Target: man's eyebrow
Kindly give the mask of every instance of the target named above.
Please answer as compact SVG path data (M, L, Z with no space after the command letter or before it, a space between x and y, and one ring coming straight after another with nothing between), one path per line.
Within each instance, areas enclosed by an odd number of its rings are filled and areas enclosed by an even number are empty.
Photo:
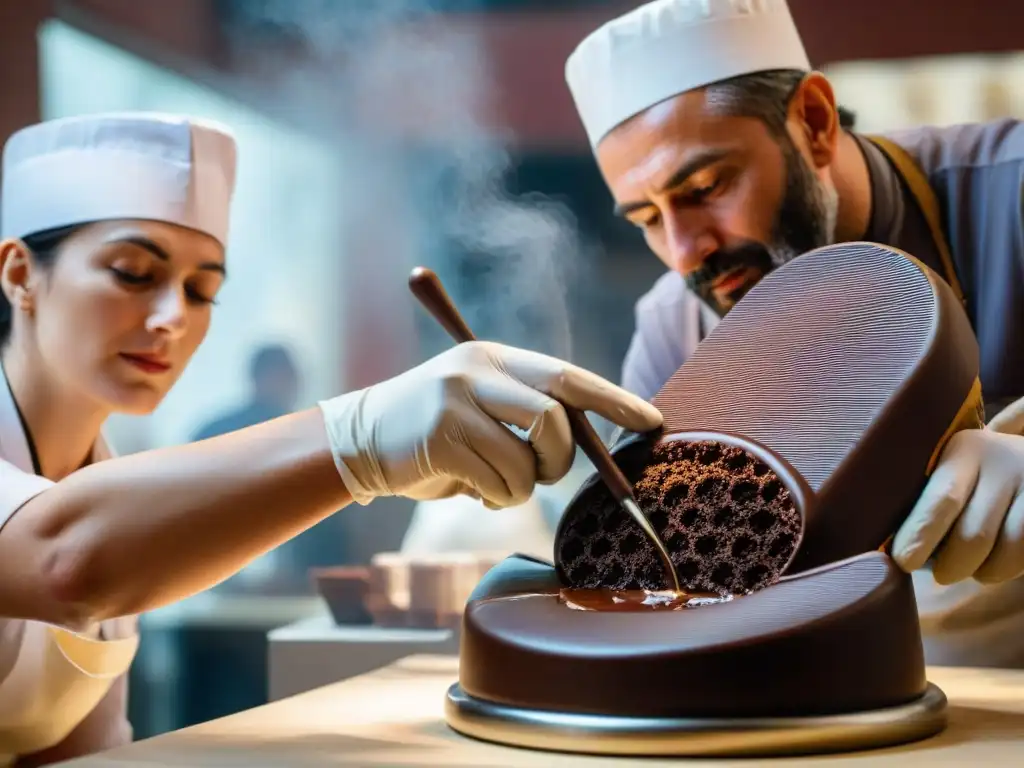
M660 191L668 190L683 185L691 175L722 159L729 154L727 149L718 148L705 150L697 154L686 161L661 185ZM622 217L634 211L652 206L651 201L636 201L617 204L613 210L616 216Z

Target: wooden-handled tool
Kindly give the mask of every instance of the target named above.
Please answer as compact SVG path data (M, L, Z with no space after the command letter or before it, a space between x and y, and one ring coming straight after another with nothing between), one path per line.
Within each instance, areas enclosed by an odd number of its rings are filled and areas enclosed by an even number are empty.
M583 411L562 404L568 417L574 438L595 467L604 482L618 502L639 525L658 552L672 588L678 593L682 591L673 563L664 544L633 496L631 484L616 463ZM475 340L475 336L457 310L436 274L428 268L416 267L409 278L410 290L424 307L458 344Z

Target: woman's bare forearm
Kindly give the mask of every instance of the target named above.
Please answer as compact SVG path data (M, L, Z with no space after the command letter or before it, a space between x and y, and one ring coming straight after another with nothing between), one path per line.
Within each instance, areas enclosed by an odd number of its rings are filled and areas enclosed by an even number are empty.
M72 625L146 611L200 592L224 580L248 563L347 505L352 500L335 467L320 409L313 409L199 443L145 452L88 466L27 503L0 532L0 562L13 556L8 567L0 566L0 582L8 581L9 587L0 586L0 614Z

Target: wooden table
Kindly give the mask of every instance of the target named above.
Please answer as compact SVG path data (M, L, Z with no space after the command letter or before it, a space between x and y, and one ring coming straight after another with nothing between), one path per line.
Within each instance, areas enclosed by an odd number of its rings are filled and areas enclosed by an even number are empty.
M82 768L122 768L126 766L242 766L249 768L299 766L472 766L476 768L503 768L514 766L553 768L641 765L645 768L683 764L711 768L773 764L797 765L803 768L842 766L928 767L1024 766L1024 671L932 668L928 677L945 691L950 701L950 725L944 733L925 741L897 748L835 756L771 760L717 760L611 759L538 752L489 745L464 738L447 729L442 716L445 690L457 677L457 660L451 657L413 656L379 670L230 717L137 743L117 750L65 764Z

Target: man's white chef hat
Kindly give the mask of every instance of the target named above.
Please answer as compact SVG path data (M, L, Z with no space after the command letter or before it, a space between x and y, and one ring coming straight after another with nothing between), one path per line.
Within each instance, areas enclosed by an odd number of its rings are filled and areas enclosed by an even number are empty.
M42 122L13 133L4 146L2 188L0 195L0 236L19 238L45 230L105 220L138 219L176 224L210 235L227 246L229 216L236 175L236 141L227 130L214 124L178 116L146 113L119 113L91 115Z
M785 0L654 0L603 25L584 39L566 61L566 79L593 149L611 130L642 111L682 93L737 76L777 69L810 70L810 62Z

